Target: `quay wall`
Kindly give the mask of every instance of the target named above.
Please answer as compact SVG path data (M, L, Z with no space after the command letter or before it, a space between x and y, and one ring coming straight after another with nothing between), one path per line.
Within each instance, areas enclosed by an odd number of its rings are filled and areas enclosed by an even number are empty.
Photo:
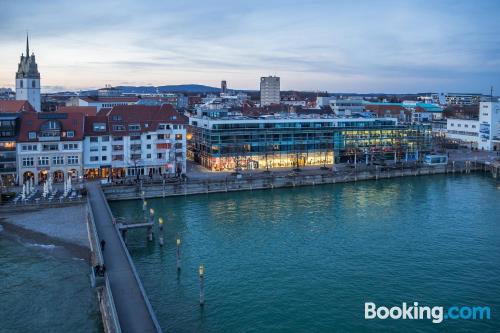
M469 173L473 171L486 171L487 166L483 163L471 161L440 166L423 166L407 168L388 168L352 169L336 172L318 170L314 173L309 172L303 174L299 172L292 174L277 175L262 173L254 175L243 175L239 178L235 176L229 176L224 179L193 179L186 181L162 184L162 183L138 185L113 185L103 186L103 190L107 200L127 200L140 199L143 190L145 198L156 198L185 195L205 194L212 193L237 191L269 189L339 183L413 176L453 173Z

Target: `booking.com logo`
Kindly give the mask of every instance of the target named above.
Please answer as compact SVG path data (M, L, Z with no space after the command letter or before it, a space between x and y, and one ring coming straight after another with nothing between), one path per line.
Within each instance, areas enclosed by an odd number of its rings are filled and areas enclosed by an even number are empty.
M446 309L442 306L422 306L417 302L413 302L412 306L404 302L399 306L388 307L384 306L378 306L372 302L365 302L365 319L392 319L396 320L400 319L407 320L432 320L432 323L438 324L444 321L442 320L457 320L461 319L466 320L489 320L491 317L491 310L489 306L451 306Z

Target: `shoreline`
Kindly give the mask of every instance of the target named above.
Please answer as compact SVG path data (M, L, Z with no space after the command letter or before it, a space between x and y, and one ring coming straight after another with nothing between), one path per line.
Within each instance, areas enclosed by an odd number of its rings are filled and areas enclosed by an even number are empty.
M56 237L47 235L43 233L28 229L9 222L3 217L0 221L0 225L2 229L0 229L0 234L15 241L21 242L24 246L38 246L46 250L50 250L58 247L63 249L69 256L83 260L90 265L90 250L88 247L81 245Z

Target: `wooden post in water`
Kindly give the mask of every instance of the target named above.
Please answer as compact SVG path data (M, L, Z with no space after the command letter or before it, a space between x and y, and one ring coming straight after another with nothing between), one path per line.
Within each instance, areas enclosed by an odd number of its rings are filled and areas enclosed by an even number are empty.
M127 229L122 229L121 234L122 232L122 237L125 244L127 243Z
M177 271L179 272L181 268L180 259L180 246L181 242L180 238L177 238L176 241L176 253Z
M143 199L143 214L144 222L147 222L147 216L146 212L147 208L147 201Z
M162 246L163 246L164 242L163 235L163 225L164 221L162 217L159 217L158 221L159 225L159 245Z
M201 265L199 267L199 272L200 290L200 306L203 306L204 304L205 299L204 290L204 267L205 266Z

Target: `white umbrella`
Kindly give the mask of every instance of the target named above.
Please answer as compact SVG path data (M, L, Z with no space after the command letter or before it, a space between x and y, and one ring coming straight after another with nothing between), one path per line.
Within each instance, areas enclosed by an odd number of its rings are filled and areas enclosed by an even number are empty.
M23 184L21 195L22 200L25 200L26 196L26 184Z

